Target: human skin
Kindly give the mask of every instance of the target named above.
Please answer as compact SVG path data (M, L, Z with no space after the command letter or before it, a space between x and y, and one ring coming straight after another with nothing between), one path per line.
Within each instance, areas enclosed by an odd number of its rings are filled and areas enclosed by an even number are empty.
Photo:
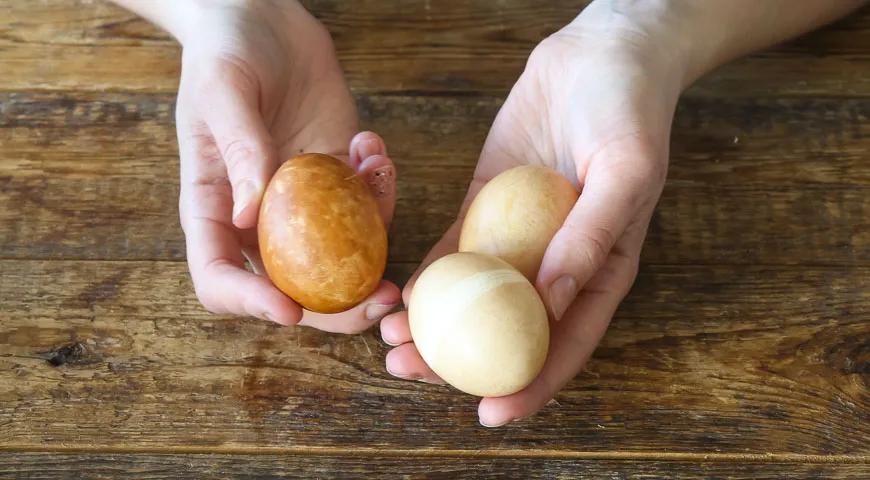
M433 260L456 250L464 212L482 186L502 171L521 164L545 165L561 173L581 191L580 198L548 248L535 283L552 319L550 352L542 373L528 388L510 396L482 399L478 410L481 424L496 427L536 413L579 373L609 326L610 319L635 280L643 240L666 179L670 130L676 103L682 91L707 72L731 60L822 26L862 6L866 0L595 0L569 24L538 44L492 125L457 220L429 253L402 293L407 302L418 274ZM170 31L185 46L178 113L182 171L181 215L189 246L189 262L199 297L210 310L264 317L286 324L299 322L332 331L355 332L368 326L399 300L397 287L385 282L370 300L377 314L366 317L364 307L336 316L309 316L262 278L242 272L240 250L252 244L247 229L256 224L255 208L263 185L279 161L298 149L343 153L356 168L393 170L382 141L371 133L361 133L348 148L358 122L326 31L294 0L114 0ZM386 369L399 377L441 383L414 348L405 311L384 317L380 330L385 341L395 346L386 358ZM385 218L392 216L394 194L381 199ZM277 29L274 22L286 22L298 28ZM238 124L221 124L226 119L239 118ZM288 99L297 109L283 109ZM209 94L196 94L204 86ZM245 188L248 179L256 186Z

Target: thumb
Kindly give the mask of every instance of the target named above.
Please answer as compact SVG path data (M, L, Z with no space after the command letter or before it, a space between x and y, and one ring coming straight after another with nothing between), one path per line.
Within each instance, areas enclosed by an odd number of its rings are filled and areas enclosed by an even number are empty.
M637 212L646 189L647 181L637 173L610 167L597 174L590 171L581 194L562 226L554 236L544 256L537 280L537 287L555 320L560 320L581 289L604 264L611 250Z
M277 154L259 108L259 89L239 75L225 75L210 93L209 102L204 119L210 130L217 148L226 165L227 175L232 186L233 202L233 223L239 228L249 228L255 226L261 201L267 184L279 166Z

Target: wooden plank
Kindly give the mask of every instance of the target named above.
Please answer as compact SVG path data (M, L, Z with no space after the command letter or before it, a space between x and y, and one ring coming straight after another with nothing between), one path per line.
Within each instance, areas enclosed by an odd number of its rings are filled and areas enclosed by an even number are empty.
M21 453L0 454L0 475L10 475L16 478L45 479L111 478L119 475L131 479L173 479L328 478L358 478L376 473L378 479L422 478L477 479L481 478L532 479L576 478L617 480L640 478L651 480L662 479L672 480L706 478L737 480L795 480L848 479L865 480L870 472L870 465L862 463L853 464L819 463L813 464L750 460L717 463L713 461L659 461L540 458L459 458L441 457L330 455L236 455L204 454L198 455Z
M309 0L304 3L333 33L338 54L353 89L360 92L406 91L423 92L484 92L505 94L522 70L528 55L540 40L573 19L589 1L549 2L545 0L514 2L465 1L461 0L380 2L369 0L348 3L337 0ZM4 67L0 90L71 89L174 92L178 83L180 49L169 36L144 21L106 1L72 0L48 0L37 2L0 0L0 10L5 13L0 25L0 62ZM691 94L720 96L837 95L864 96L870 89L870 78L865 74L870 58L870 9L794 41L733 63L715 72L692 89Z
M870 170L865 152L870 149L870 100L834 100L797 99L749 100L686 99L680 106L675 120L669 181L653 222L643 255L644 263L867 264L870 259ZM177 218L177 154L171 94L0 94L0 200L8 207L0 211L0 255L6 258L183 259L184 244ZM490 123L502 102L493 98L373 96L361 95L358 100L364 127L381 132L399 168L399 193L390 254L391 261L419 261L454 219Z
M448 388L394 379L382 367L387 348L373 330L357 336L332 335L304 328L282 328L268 323L208 315L198 306L183 264L168 262L123 262L1 261L0 286L0 446L22 449L61 447L114 448L305 448L507 451L584 452L682 452L722 454L870 455L870 269L858 268L723 266L644 268L590 365L541 414L503 429L486 429L477 425L476 400ZM406 276L414 265L395 265L390 277Z
M810 183L870 185L864 152L870 149L870 100L858 99L732 99L726 100L685 98L680 102L674 120L669 178L672 183L701 185ZM0 93L0 142L5 160L0 166L0 173L28 177L135 177L163 181L176 180L176 170L165 168L178 154L174 124L174 96L166 94L75 93ZM406 167L460 166L471 170L490 126L503 101L495 98L384 96L359 94L357 102L364 128L375 130L385 137L391 154Z

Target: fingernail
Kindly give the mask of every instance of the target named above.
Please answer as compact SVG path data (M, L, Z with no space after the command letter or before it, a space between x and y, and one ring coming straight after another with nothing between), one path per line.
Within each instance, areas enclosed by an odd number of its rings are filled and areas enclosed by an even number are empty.
M571 277L566 275L558 279L551 285L549 293L550 304L553 312L554 318L557 321L561 319L565 312L576 297L578 290L577 282Z
M425 377L419 374L399 374L394 372L387 367L386 369L389 374L397 378L404 379L402 380L416 381L424 383L443 386L448 384L442 380Z
M389 374L395 377L407 380L421 380L423 376L411 374L403 374L397 373L392 370L387 365L386 369Z
M394 185L394 178L395 174L393 165L386 165L373 170L369 172L367 181L373 193L378 196L385 196L392 192Z
M252 180L246 180L237 186L239 187L233 189L234 198L233 217L234 222L238 217L251 203L257 193L257 189Z
M365 314L366 318L370 321L375 321L380 319L388 313L394 308L395 304L390 305L382 304L371 304L366 307Z
M506 420L501 423L493 424L489 424L485 423L482 419L479 419L479 423L483 426L489 428L494 428L503 426L509 423L514 420L510 419Z
M400 344L398 343L394 343L388 340L387 339L384 335L382 331L381 333L381 337L384 342L388 345L394 347L398 346Z
M379 154L385 154L381 141L377 138L369 138L360 142L358 146L358 151L360 158L360 162L365 161L368 157Z

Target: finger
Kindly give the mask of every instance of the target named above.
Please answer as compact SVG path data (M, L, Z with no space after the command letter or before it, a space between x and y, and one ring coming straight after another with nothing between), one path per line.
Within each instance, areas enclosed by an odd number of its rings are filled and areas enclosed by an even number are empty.
M357 133L350 142L349 155L350 166L359 172L360 166L366 158L376 155L387 155L386 147L382 138L373 132L367 131Z
M565 385L578 375L605 333L618 306L630 288L636 274L640 249L645 231L634 232L626 241L627 251L620 247L615 248L602 269L590 280L565 313L563 320L553 325L551 332L551 341L547 359L539 376L525 389L515 394L497 398L486 398L481 401L478 412L481 424L488 426L499 426L531 415L543 408Z
M208 105L202 108L202 113L225 164L233 193L233 223L240 228L249 228L256 225L260 203L267 184L279 166L277 154L259 108L259 90L236 66L221 64L217 69L220 76L216 82L207 84Z
M335 333L350 334L359 333L366 330L382 319L386 315L395 308L401 299L401 292L397 286L387 281L381 281L376 290L364 301L350 310L336 314L322 314L306 311L299 325L308 326L324 331Z
M232 192L226 181L226 170L205 125L186 116L188 110L182 108L178 122L178 133L181 161L181 187L179 203L181 222L187 246L187 259L196 295L205 308L214 313L252 316L287 325L298 323L302 316L301 308L275 288L268 280L245 270L239 233L231 224Z
M387 156L386 148L382 139L372 132L361 132L354 137L350 145L349 163L366 181L378 203L381 214L388 229L394 212L396 197L396 171L392 160Z
M396 198L396 172L392 160L383 155L373 155L364 160L360 167L359 174L364 178L377 202L386 227L388 229L393 217Z
M274 287L267 278L244 270L241 246L237 240L231 226L201 215L192 214L184 219L188 261L197 296L206 309L215 313L242 315L248 315L286 325L296 324L301 318L302 314L300 307ZM204 194L200 189L189 189L183 194L195 196Z
M384 317L380 325L382 339L388 344L392 346L396 346L411 342L413 341L410 329L407 312L402 311Z
M621 237L630 221L637 217L643 199L647 197L650 186L653 182L646 175L638 173L636 167L618 168L610 164L599 172L590 171L579 199L572 209L562 226L553 237L543 259L536 285L554 320L560 320L580 290L596 273L603 265L617 239Z
M415 380L429 383L445 385L447 383L433 372L427 365L417 350L414 344L408 343L392 349L386 356L386 366L387 370L391 375L408 380Z

